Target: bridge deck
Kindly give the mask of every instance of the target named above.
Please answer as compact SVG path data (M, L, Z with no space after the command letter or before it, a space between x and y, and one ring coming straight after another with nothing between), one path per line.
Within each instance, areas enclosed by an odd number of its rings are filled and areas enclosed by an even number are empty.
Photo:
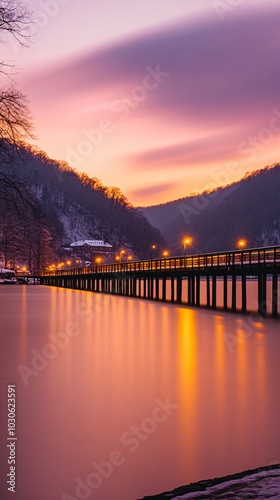
M187 256L183 256L104 265L95 265L91 267L52 271L46 272L40 279L41 284L88 291L121 295L138 298L167 301L167 279L171 280L171 301L182 305L183 278L187 285L187 305L201 307L201 279L206 278L207 308L217 309L217 277L223 276L223 310L237 312L237 279L240 275L242 282L241 292L242 304L241 312L247 313L247 278L256 276L258 280L257 294L258 312L266 317L269 302L267 293L268 285L268 277L272 276L271 284L272 290L271 296L272 312L272 317L278 317L278 278L280 274L280 246L263 248ZM229 304L229 292L232 296ZM231 287L227 286L230 279Z
M127 273L167 271L179 271L183 272L200 271L222 271L230 273L236 271L244 270L248 274L255 272L261 269L280 268L280 247L267 247L265 248L233 251L185 256L172 257L139 261L125 262L116 264L94 265L90 267L59 270L45 272L43 276L61 276L87 274L98 274L102 275L108 273L113 274L123 272Z

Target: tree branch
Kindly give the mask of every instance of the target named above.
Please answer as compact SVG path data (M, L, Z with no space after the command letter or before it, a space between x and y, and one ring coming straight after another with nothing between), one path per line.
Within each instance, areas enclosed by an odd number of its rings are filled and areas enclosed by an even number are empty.
M31 23L33 22L31 12L24 6L20 0L0 0L0 31L5 33L10 33L19 43L24 45L29 38L28 29L29 31Z

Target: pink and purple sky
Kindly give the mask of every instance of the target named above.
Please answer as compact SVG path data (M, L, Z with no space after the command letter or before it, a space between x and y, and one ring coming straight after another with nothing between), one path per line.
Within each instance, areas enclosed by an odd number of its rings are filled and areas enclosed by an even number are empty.
M28 95L38 138L35 144L53 158L67 161L78 170L99 178L104 184L118 186L134 205L146 205L164 202L232 182L242 177L245 173L279 161L280 111L280 4L274 0L187 0L110 0L39 0L25 0L25 4L37 13L37 31L29 48L20 47L11 41L1 47L6 53L6 59L13 59L20 68L16 80L21 89Z

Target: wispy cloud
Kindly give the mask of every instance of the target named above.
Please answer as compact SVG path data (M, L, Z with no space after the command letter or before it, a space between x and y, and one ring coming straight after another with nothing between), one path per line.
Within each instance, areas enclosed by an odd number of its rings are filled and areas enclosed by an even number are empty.
M140 203L142 199L146 201L147 197L152 200L153 196L157 196L160 194L164 194L168 192L172 189L177 186L176 182L171 183L169 182L167 183L163 183L150 185L146 185L137 189L132 190L127 194L131 197L133 197L140 201L138 202Z
M60 157L65 158L68 145L75 149L83 137L83 130L96 128L101 119L109 118L114 125L114 132L106 142L92 152L92 158L87 157L81 167L89 170L88 164L94 165L94 175L104 177L104 161L99 174L96 158L109 157L105 171L115 179L113 157L125 159L121 170L129 168L131 175L123 178L121 187L128 193L138 193L132 187L133 183L144 185L147 168L154 170L156 175L160 169L167 170L170 166L182 171L186 165L205 172L205 166L216 162L220 165L237 155L239 144L265 126L271 117L273 108L280 106L279 86L280 82L280 38L279 25L280 5L269 5L261 10L250 8L238 9L221 24L217 15L198 17L194 20L184 19L179 23L127 39L47 67L44 71L29 76L27 85L38 114L44 119L49 132L57 135L57 130L63 126L64 136L70 138L68 143L60 146ZM147 72L147 67L168 73L162 84L134 107L132 90L141 85ZM270 161L276 146L272 142L257 163L250 165L250 169ZM116 102L123 106L130 106L129 113L121 112L121 106L116 106ZM151 184L156 184L158 179L150 178ZM178 182L183 186L183 178L178 178ZM122 115L129 117L122 121Z
M220 159L226 160L231 158L236 152L234 148L239 137L235 133L231 132L218 134L204 138L190 141L169 146L147 150L127 156L124 160L128 168L132 166L144 170L158 169L183 168L191 167L204 161L209 164Z
M49 68L38 77L33 78L33 84L40 88L47 88L54 99L64 99L83 92L92 91L104 93L109 88L114 95L121 88L124 92L137 83L143 76L146 66L155 67L160 64L161 69L170 72L170 78L149 101L149 112L154 111L184 122L192 119L197 123L206 120L211 123L228 123L232 120L240 120L240 114L250 113L249 121L268 105L279 101L280 60L279 49L280 38L278 18L280 9L276 8L265 13L251 11L242 17L234 17L225 24L215 18L192 25L186 21L178 25L156 32L137 37L82 56L53 68Z

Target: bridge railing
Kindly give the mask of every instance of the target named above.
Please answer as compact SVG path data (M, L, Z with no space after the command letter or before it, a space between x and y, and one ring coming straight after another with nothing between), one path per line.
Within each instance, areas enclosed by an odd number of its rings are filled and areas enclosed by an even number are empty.
M139 261L124 262L116 264L97 264L90 267L67 269L63 270L45 271L44 276L59 276L76 275L93 274L120 273L124 272L129 273L134 273L146 271L163 271L168 270L189 271L194 270L221 269L246 267L271 266L280 265L280 247L270 247L223 252L172 257Z

